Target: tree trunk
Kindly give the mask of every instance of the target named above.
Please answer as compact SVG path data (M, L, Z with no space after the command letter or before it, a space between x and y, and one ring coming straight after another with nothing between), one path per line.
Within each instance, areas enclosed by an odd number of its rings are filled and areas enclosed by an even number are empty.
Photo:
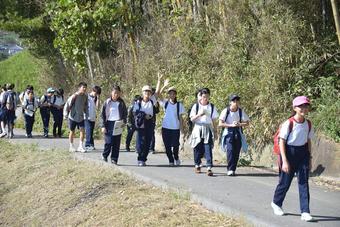
M93 87L94 83L94 73L91 60L89 51L88 47L85 49L87 64L89 72L89 75L91 80L91 84Z
M331 0L332 7L334 19L336 27L336 31L338 39L339 44L340 46L340 22L338 9L336 0Z

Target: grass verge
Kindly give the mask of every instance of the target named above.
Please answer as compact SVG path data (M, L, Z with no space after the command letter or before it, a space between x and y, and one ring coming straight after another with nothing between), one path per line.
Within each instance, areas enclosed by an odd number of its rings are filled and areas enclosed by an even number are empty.
M0 141L0 225L11 226L72 226L76 225L95 226L244 226L245 222L211 212L191 202L186 198L175 193L158 189L136 181L131 178L108 167L95 165L86 162L74 160L68 153L59 151L42 151L34 146L13 145L5 141Z

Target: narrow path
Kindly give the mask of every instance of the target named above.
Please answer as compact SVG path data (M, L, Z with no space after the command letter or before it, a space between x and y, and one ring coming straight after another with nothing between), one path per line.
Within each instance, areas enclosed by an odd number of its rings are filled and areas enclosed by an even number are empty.
M133 152L125 152L121 150L119 161L119 166L112 166L140 180L145 181L160 187L167 188L178 191L184 194L188 193L191 199L214 211L221 212L228 215L237 216L242 216L252 223L257 226L340 226L340 192L330 191L311 183L310 187L311 195L311 211L317 222L309 223L305 223L300 220L298 189L295 179L285 201L284 210L289 214L282 217L278 217L273 215L270 205L274 190L278 180L277 174L264 170L253 168L239 168L236 177L230 177L226 176L226 168L223 166L217 166L213 168L215 176L210 178L203 173L198 175L193 172L192 160L183 160L181 167L169 167L165 153L153 154L149 154L148 167L136 167L136 154ZM36 144L43 149L68 149L68 141L66 138L58 139L44 139L40 137L35 137L32 139L25 139L23 130L15 130L16 137L10 141L14 143ZM74 153L76 158L106 165L112 165L101 161L101 153L103 145L99 142L97 146L98 150L93 152L85 153Z

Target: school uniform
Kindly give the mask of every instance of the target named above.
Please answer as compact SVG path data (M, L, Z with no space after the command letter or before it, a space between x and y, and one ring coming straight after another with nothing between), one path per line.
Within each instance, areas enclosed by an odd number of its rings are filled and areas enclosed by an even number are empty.
M40 100L40 114L42 119L43 125L43 132L45 137L49 136L48 135L49 130L49 126L51 111L51 107L49 106L47 106L47 104L51 104L52 106L53 98L54 96L43 95Z
M116 101L114 101L110 98L105 101L103 105L101 113L100 126L101 128L105 127L106 131L104 135L105 142L104 149L102 156L106 161L108 157L111 153L111 161L116 163L118 162L120 145L121 141L121 135L113 135L115 122L121 120L126 123L127 112L125 102L120 98Z
M15 112L17 105L16 98L16 94L15 92L11 90L8 90L4 93L3 98L3 102L4 118L5 124L10 125L14 125L14 120L15 122L16 116ZM11 107L10 109L6 108L8 103Z
M227 154L227 170L230 171L236 171L237 165L239 159L241 147L242 147L241 138L242 128L240 127L229 127L222 129L224 130L223 134L225 135L223 138L222 144L222 148ZM233 124L233 122L244 122L249 121L249 117L247 115L242 109L238 108L238 110L234 112L231 111L229 107L223 110L220 115L219 120L221 120L227 124Z
M160 101L160 104L164 109L165 114L162 123L162 137L169 163L173 164L175 160L178 161L179 159L178 154L180 143L180 119L181 115L185 113L185 110L183 104L179 102L173 103L168 100L162 100L164 101Z
M96 117L96 107L97 97L95 96L91 96L89 93L88 95L88 116L85 121L85 127L86 137L85 146L86 148L93 147L94 149L94 141L93 134L95 125Z
M25 128L27 137L32 137L32 132L33 126L35 119L35 113L38 108L39 104L37 98L33 97L32 100L26 99L24 99L23 104L24 114L25 124Z
M63 107L65 103L64 98L63 96L55 95L54 95L52 103L54 105L51 107L51 111L53 118L54 121L53 126L53 134L56 138L57 134L60 138L62 134L63 115Z
M204 106L199 103L197 103L192 106L190 113L190 118L196 115L203 110L206 114L198 118L193 122L194 124L191 136L191 140L190 144L194 151L194 161L195 167L200 167L202 162L201 159L204 155L206 160L206 166L210 169L213 165L213 161L212 152L214 140L214 136L213 121L218 118L218 113L215 107L210 103Z
M133 113L133 109L136 102L133 103L133 104L129 106L128 110L127 121L127 130L126 143L125 141L126 146L126 150L130 150L130 144L133 137L133 135L136 130L135 124L134 120L135 121Z
M292 130L290 133L289 124L289 119L281 126L279 137L286 140L286 156L291 169L289 173L286 173L280 170L279 177L279 182L276 188L274 195L273 201L277 206L282 207L283 202L285 198L286 194L290 187L293 178L296 172L298 182L300 202L300 207L301 213L310 213L309 204L310 200L308 180L309 178L309 170L310 152L308 146L308 139L312 139L314 135L314 131L312 127L310 130L307 120L301 123L294 121ZM282 158L280 154L281 164L282 168Z
M154 125L155 109L154 102L151 100L145 102L142 100L135 103L133 110L134 115L135 113L135 121L139 120L138 119L138 114L146 115L150 115L153 117L150 119L146 119L144 115L143 122L143 123L140 127L136 127L137 134L136 143L136 148L138 155L138 164L145 165L149 151L150 145L152 138L153 133L154 135Z
M154 116L152 123L153 131L149 150L151 151L155 151L155 132L156 124L157 118L156 120L157 114L159 111L158 107L155 109L157 110ZM155 95L152 95L150 98L155 105L157 103L157 99L156 99Z

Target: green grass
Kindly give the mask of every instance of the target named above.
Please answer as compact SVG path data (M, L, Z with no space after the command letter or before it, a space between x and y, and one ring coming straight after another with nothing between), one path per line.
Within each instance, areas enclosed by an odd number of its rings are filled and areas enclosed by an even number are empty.
M40 95L44 92L45 88L42 86L43 82L45 76L50 73L50 71L47 63L45 60L39 59L30 54L29 51L26 50L16 54L5 60L0 62L0 84L11 83L15 83L15 90L20 92L23 91L28 84L33 85L35 89Z
M22 145L17 146L0 139L0 215L1 225L8 226L73 226L77 225L86 226L246 226L245 222L224 216L220 214L213 213L190 201L187 196L161 190L146 184L138 182L131 178L106 166L101 166L82 161L77 161L68 153L55 150L49 151L41 151L35 146Z

